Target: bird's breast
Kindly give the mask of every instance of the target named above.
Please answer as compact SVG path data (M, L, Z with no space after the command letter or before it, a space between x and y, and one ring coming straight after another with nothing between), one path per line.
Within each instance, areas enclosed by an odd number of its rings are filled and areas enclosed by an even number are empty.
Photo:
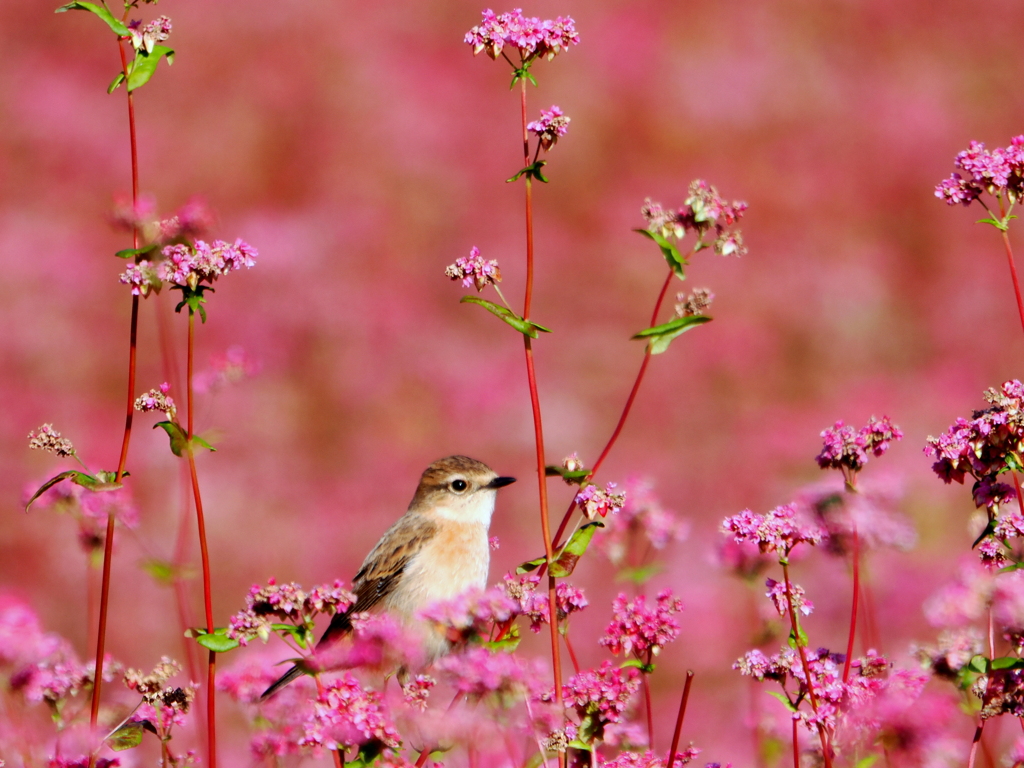
M451 599L471 589L483 589L486 585L489 566L489 545L487 528L481 524L444 521L439 530L412 560L408 563L398 586L392 594L387 609L411 619L417 612L436 602Z

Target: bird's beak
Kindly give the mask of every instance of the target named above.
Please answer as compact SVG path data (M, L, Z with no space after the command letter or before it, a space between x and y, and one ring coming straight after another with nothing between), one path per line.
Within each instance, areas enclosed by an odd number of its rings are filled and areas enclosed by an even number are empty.
M503 487L516 482L516 478L512 477L497 477L488 483L486 487L495 489Z

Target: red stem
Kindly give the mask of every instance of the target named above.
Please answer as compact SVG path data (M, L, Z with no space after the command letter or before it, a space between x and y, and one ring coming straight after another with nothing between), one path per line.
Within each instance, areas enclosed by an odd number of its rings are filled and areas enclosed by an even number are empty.
M580 666L576 655L569 639L568 631L562 635L569 653L571 662L575 673L579 674L580 670Z
M594 465L587 479L591 480L604 462L618 438L629 415L643 379L651 357L650 346L646 350L635 380L620 417L612 434ZM653 309L650 326L654 326L674 274L670 268ZM564 533L572 514L576 507L575 497L570 504L557 530L554 540L556 545Z
M788 565L783 561L782 566L783 570L786 596L794 640L797 647L805 677L810 702L813 711L817 715L818 708L817 697L814 689L812 677L800 633L792 598L792 587L788 572ZM831 756L824 725L818 722L818 730L821 743L825 768L831 768Z
M642 676L642 681L644 693L646 714L646 720L648 732L648 741L649 747L653 752L654 746L653 706L652 705L650 687L648 676L645 672Z
M207 632L214 632L210 567L204 514L192 444L194 424L193 380L194 360L195 313L190 308L188 318L187 375L186 387L187 397L187 455L198 524L203 576L204 603ZM207 694L208 765L212 768L216 768L215 686L216 654L211 650L208 657Z
M527 372L535 434L541 525L547 563L553 560L553 549L550 534L543 428L532 346L532 338L523 334ZM560 710L562 706L562 689L557 607L557 588L556 579L548 573L549 616L554 690L556 708ZM532 199L532 180L528 175L525 179L526 260L526 279L523 318L529 320L532 299L534 260ZM525 164L529 164L529 140L527 128L526 82L523 78L521 92L521 109ZM566 756L563 750L559 755L559 768L565 768Z
M95 734L102 692L106 629L109 607L109 593L115 518L111 513L108 517L105 540L97 636L90 715L90 729ZM125 425L115 482L120 482L126 465L133 421L139 303L139 295L132 295L127 402ZM128 118L129 122L133 207L133 212L137 205L138 193L138 162L134 106L131 92L127 92ZM119 37L118 46L123 71L127 77L127 59L123 43ZM133 248L139 248L139 229L133 228ZM96 749L90 751L89 768L95 768Z
M1012 251L1007 231L1001 229L1001 234L1006 252L1017 304L1023 330L1024 328L1024 300L1022 300L1021 290L1016 270Z
M858 612L860 584L859 573L859 539L855 522L852 530L853 538L852 556L853 578L853 588L850 626L842 680L844 684L848 682L854 648Z
M969 756L968 768L973 768L976 756L978 746L981 740L984 728L987 721L982 719L977 727L972 743Z
M678 711L671 747L669 753L668 768L673 768L676 758L684 718L694 673L692 670L687 670L685 683Z
M799 747L799 743L798 720L793 719L792 726L793 758L794 764L794 768L800 768Z

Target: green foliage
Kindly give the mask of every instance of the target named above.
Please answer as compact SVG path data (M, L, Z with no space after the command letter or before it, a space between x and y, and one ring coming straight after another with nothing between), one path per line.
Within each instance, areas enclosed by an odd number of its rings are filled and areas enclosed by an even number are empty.
M175 306L175 312L180 313L183 308L188 307L190 314L198 312L203 323L205 323L207 318L204 306L206 300L204 295L207 291L212 292L216 292L212 287L204 285L198 285L193 288L187 286L173 285L171 290L178 290L182 291L182 300Z
M586 551L597 528L605 527L603 522L593 521L581 527L574 532L565 546L555 555L550 567L550 574L555 577L562 578L571 575L579 559ZM546 555L518 565L516 570L517 574L521 575L535 570L546 563Z
M142 741L145 728L142 722L136 721L130 721L124 723L113 732L105 741L111 749L115 751L122 751L138 747Z
M666 323L643 330L634 335L632 339L648 339L651 354L660 354L667 350L672 341L683 333L693 328L710 322L713 318L703 315L692 315L684 317L676 318Z
M76 470L62 472L46 481L32 496L25 505L26 511L40 496L52 487L65 480L69 480L73 483L93 492L111 491L122 487L122 483L114 482L117 473L103 471L97 472L95 476Z
M165 57L169 66L173 63L174 51L166 46L154 45L151 52L147 52L143 49L139 49L136 53L136 57L130 65L127 77L127 89L130 93L147 83L155 73L160 59Z
M206 648L217 653L224 653L240 646L240 642L232 638L227 637L227 627L216 628L213 632L208 632L204 629L200 628L191 628L186 631L186 637L191 637L195 639L197 643Z
M592 471L589 469L583 469L570 471L562 467L553 465L549 465L545 467L545 476L558 476L570 483L580 485L588 478Z
M547 160L538 160L522 169L512 177L506 180L507 184L515 181L524 176L528 179L536 179L543 183L548 183L548 179L543 175L542 168L547 164Z
M157 244L152 244L139 248L121 250L115 253L115 257L126 259L146 254L158 248ZM119 75L123 80L123 73Z
M72 10L83 10L88 11L94 14L104 21L110 28L116 34L120 37L126 37L130 36L130 32L127 26L119 20L114 17L108 9L90 2L76 1L59 7L55 9L55 13L62 13Z
M682 280L685 280L685 268L688 262L681 254L673 243L659 233L650 231L645 229L635 229L634 231L655 242L661 250L665 258L668 265L672 270L674 274Z
M538 332L551 333L550 329L529 320L524 319L508 308L472 295L468 295L461 298L460 303L469 303L478 304L497 316L521 333L532 338L538 338Z

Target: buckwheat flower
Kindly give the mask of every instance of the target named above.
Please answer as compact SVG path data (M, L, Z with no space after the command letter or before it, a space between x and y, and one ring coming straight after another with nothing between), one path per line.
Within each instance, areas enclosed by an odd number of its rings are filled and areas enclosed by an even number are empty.
M617 567L623 566L629 558L629 550L638 548L642 551L663 550L672 543L684 540L690 531L687 522L678 518L675 513L664 508L648 480L637 477L628 477L624 483L625 502L620 511L605 521L606 527L593 543Z
M153 197L149 195L140 195L134 202L131 197L119 195L115 197L113 209L108 216L109 223L115 228L127 232L132 232L136 230L143 230L153 222L155 218L156 203Z
M957 154L955 164L963 170L971 174L975 181L991 191L1008 186L1009 178L1013 171L1007 159L1005 150L998 148L992 151L986 150L983 143L971 141L968 149Z
M76 451L70 440L61 436L61 432L54 430L51 423L47 423L32 431L28 435L30 449L39 450L52 453L60 457L70 457L75 455Z
M608 760L601 759L598 765L602 768L667 768L666 758L649 750L643 753L628 751L620 752L614 759ZM688 747L677 752L672 768L676 768L689 764L702 751L691 743Z
M935 187L935 196L943 200L949 205L958 205L969 206L974 200L978 199L984 190L979 184L964 179L957 173L953 173L949 178L942 181Z
M768 588L766 595L773 603L780 616L786 616L789 611L789 601L792 600L793 608L804 615L810 615L813 611L813 603L805 598L805 590L797 584L791 584L790 595L787 599L785 582L779 582L769 578L765 581Z
M902 432L887 416L879 420L872 417L864 427L855 432L851 426L844 426L843 420L837 421L833 427L822 431L823 447L817 458L819 466L824 469L839 469L845 472L857 473L868 461L869 453L877 457L883 455L888 449L892 441L899 440L904 436Z
M157 267L147 260L143 259L137 264L129 263L119 277L119 281L123 284L131 286L132 295L147 296L151 290L158 290L161 284Z
M491 59L496 59L506 47L516 48L523 63L545 56L549 59L580 42L571 17L558 17L554 20L541 20L535 17L524 17L520 9L498 15L489 9L484 11L481 23L470 30L463 40L473 48L474 56L484 50Z
M309 667L321 670L356 669L390 671L400 667L413 668L422 667L424 653L422 637L409 627L403 624L396 618L386 613L374 614L359 612L350 616L353 631L346 642L338 642L318 651L315 659L310 660Z
M194 290L200 282L212 283L218 278L243 267L251 268L255 265L258 254L257 250L239 238L231 244L221 240L216 240L211 244L199 239L191 246L184 244L166 246L161 252L165 259L158 266L158 277L167 282Z
M607 627L599 643L608 647L613 654L632 653L639 658L645 654L657 655L665 644L677 638L680 632L680 625L673 615L683 610L683 602L674 596L669 588L658 594L654 605L648 606L646 596L639 595L630 601L624 593L620 593L613 603L613 620Z
M562 461L562 468L567 472L577 472L584 469L584 463L579 458L577 453L573 452ZM572 480L566 480L566 482L571 484Z
M533 660L531 667L525 667L515 655L502 652L493 652L482 646L475 646L467 649L462 653L448 655L438 661L436 667L460 693L479 699L490 694L496 694L500 697L510 697L538 687L537 683L541 678L541 672L537 665L539 660Z
M801 489L794 502L798 510L807 511L809 517L817 520L827 532L825 547L830 554L845 556L853 550L853 532L857 533L858 547L874 549L883 547L909 551L917 541L916 532L911 522L895 509L904 491L898 482L884 478L869 485L862 484L856 493L847 493L838 477L832 477Z
M165 16L160 16L143 26L139 20L132 20L128 25L132 44L136 51L144 49L147 54L151 54L156 43L165 41L169 37L172 27L170 19Z
M430 689L436 685L436 681L428 675L419 674L401 685L402 691L404 701L412 707L421 711L426 710Z
M723 520L721 529L723 533L732 534L735 541L756 543L762 553L778 552L785 558L797 544L804 543L815 545L821 542L823 531L818 527L804 523L798 519L796 510L793 505L781 505L763 516L747 510Z
M973 626L958 629L944 630L939 634L937 646L917 646L912 648L912 652L925 667L938 677L956 682L961 671L974 656L983 653L984 645L981 633Z
M513 574L506 574L504 578L504 589L509 598L516 603L515 613L527 617L530 621L530 629L535 633L540 631L541 627L549 622L550 615L549 604L549 596L546 590L539 589L540 578L532 574L517 579ZM566 620L571 614L587 608L588 602L582 591L564 580L558 582L556 588L557 616L560 622Z
M366 688L350 673L346 672L341 678L326 683L314 704L314 712L305 722L303 735L299 742L300 746L331 749L345 749L376 741L393 748L399 747L399 735L383 709L380 694Z
M90 764L90 755L83 755L75 758L59 755L54 755L48 759L47 768L89 768ZM114 758L96 757L95 762L95 768L116 768L121 765L119 758Z
M169 390L169 383L163 382L158 389L152 389L137 398L134 406L136 410L144 412L157 411L163 412L169 420L173 421L176 414L176 407L173 398L166 394Z
M475 246L471 248L469 257L459 257L455 263L448 266L444 274L453 280L461 280L464 287L475 286L479 293L488 285L501 282L501 275L497 260L488 261L481 258L479 249Z
M676 298L675 313L675 317L684 317L704 315L715 298L715 294L706 288L698 288L688 294L684 292L678 293Z
M616 513L622 508L626 501L625 492L615 492L617 484L613 482L608 482L603 491L595 485L587 485L578 492L575 498L575 502L583 512L589 520L593 520L599 515L604 518L610 513Z
M537 135L542 149L546 152L557 142L558 138L566 134L570 120L557 105L553 105L549 110L541 110L541 119L528 123L527 130Z
M923 603L924 616L932 626L947 628L958 628L972 624L985 616L992 603L997 576L976 563L966 562L960 566L953 581L945 585ZM999 578L1009 575L1004 573Z
M598 669L586 670L575 675L563 686L563 698L566 708L575 710L581 720L589 715L592 719L596 737L600 737L605 725L620 722L625 711L632 697L641 686L640 673L635 667L619 668L614 666L611 661L605 660Z
M1008 714L1018 717L1024 717L1024 671L1013 669L990 670L987 674L979 676L972 687L972 692L982 700L982 706L979 714L982 721L1004 714Z
M742 233L738 231L726 232L715 239L713 246L714 250L718 255L727 256L734 255L738 257L745 255L748 251L744 244Z
M732 668L738 670L743 675L751 677L758 681L771 680L781 683L785 682L789 673L790 660L786 657L777 654L770 657L756 649L747 653L741 658L732 664Z

